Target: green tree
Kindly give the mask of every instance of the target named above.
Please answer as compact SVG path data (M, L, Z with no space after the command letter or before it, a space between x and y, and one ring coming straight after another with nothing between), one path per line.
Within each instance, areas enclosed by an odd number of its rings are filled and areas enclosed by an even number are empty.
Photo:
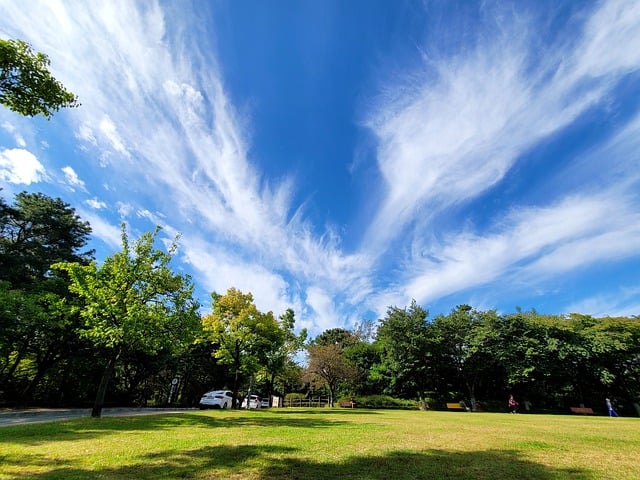
M239 388L243 377L247 378L251 377L258 371L260 367L265 365L274 345L281 345L282 339L280 327L271 312L263 313L259 311L253 302L253 297L251 293L245 294L234 288L229 288L225 296L212 292L212 312L202 318L202 325L204 340L212 343L215 347L214 355L223 364L228 365L231 369L234 380L232 389L233 393L233 408L236 408Z
M500 367L496 369L496 376L503 376L504 386L495 394L501 396L502 403L506 406L507 395L512 393L521 399L525 398L540 406L546 403L555 403L553 397L571 387L573 373L569 373L566 368L573 362L565 362L575 343L568 325L558 322L556 318L539 315L535 311L523 312L519 310L515 313L503 315L498 318L490 320L487 326L492 336L490 347L490 355L496 359Z
M326 330L312 340L311 344L316 345L339 345L341 349L343 349L349 346L354 345L359 342L359 340L355 333L349 330L342 328L335 328Z
M405 397L418 397L422 408L426 409L426 401L432 366L431 362L433 349L432 335L427 320L428 313L413 300L409 308L388 307L386 318L381 319L377 335L377 339L383 350L382 371L387 375L390 393L395 393Z
M280 316L278 321L279 331L271 345L271 351L265 360L264 369L267 386L267 395L270 402L276 384L280 379L285 380L289 377L288 373L295 363L295 355L303 348L307 335L306 329L302 329L299 334L294 333L295 321L295 312L290 307L284 314ZM279 383L283 386L287 382L283 381Z
M345 348L343 354L347 362L357 369L357 375L350 384L350 395L370 395L380 393L384 388L383 383L379 381L377 374L377 366L381 363L382 357L382 352L379 344L370 343L360 339L358 342Z
M16 195L14 204L10 205L0 198L0 281L2 285L3 307L0 315L0 377L6 396L28 401L37 384L51 367L77 349L79 340L76 333L80 318L69 306L76 303L68 289L68 279L51 270L52 263L63 261L89 263L93 252L81 250L86 246L91 229L88 223L82 221L73 208L60 199L54 199L42 194L22 192Z
M83 222L71 206L59 198L54 199L41 193L32 193L22 192L16 195L14 205L8 205L3 199L0 205L0 280L9 281L13 289L39 290L43 282L51 281L51 264L59 262L70 262L87 263L93 258L93 251L81 251L88 243L91 228L88 222Z
M573 313L561 320L568 332L563 353L563 366L570 376L568 384L571 385L574 398L583 403L602 405L604 397L612 397L623 403L638 404L638 369L640 349L638 347L638 338L640 324L637 320L617 318L599 318Z
M65 89L63 85L51 75L48 68L50 64L49 58L45 54L34 52L29 44L21 40L0 40L0 103L12 110L24 116L33 116L41 114L48 119L62 107L75 107L79 105L76 96Z
M0 281L0 378L4 393L7 398L14 396L19 387L15 385L14 376L19 369L20 362L29 358L32 351L31 346L35 328L40 322L46 321L46 313L39 304L35 296L20 290L12 289L9 282Z
M634 407L636 414L640 416L640 318L607 317L601 319L590 328L595 360L593 367L603 387L602 396L608 397L617 396L630 401Z
M304 367L295 362L288 362L282 374L278 378L279 386L284 399L290 393L300 392L304 391L305 386L303 377L304 375Z
M490 326L497 317L496 311L480 312L467 305L460 305L447 315L442 315L435 318L432 327L436 344L434 361L440 382L447 385L447 391L461 392L465 391L469 398L472 409L476 409L477 399L477 388L489 379L497 376L501 370L492 354L491 347L495 344L494 337L494 332Z
M192 297L193 285L189 277L173 273L169 264L176 247L175 241L167 253L154 247L160 228L156 228L153 233L146 232L131 246L124 225L122 229L122 250L106 258L102 264L57 263L54 268L68 273L71 281L70 289L85 301L80 313L86 324L79 333L93 342L96 347L108 353L106 364L98 389L92 413L94 417L100 417L108 386L119 358L123 353L137 350L152 354L164 349L178 350L187 348L193 341L199 325L198 304Z

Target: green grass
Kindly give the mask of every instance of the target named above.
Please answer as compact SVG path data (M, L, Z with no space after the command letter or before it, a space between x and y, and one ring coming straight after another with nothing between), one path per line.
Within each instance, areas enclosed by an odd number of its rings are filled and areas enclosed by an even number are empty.
M360 479L364 480L423 479L499 480L504 479L640 479L640 419L623 418L475 413L329 409L272 409L262 411L212 411L146 416L77 420L0 428L0 479L26 478L47 479L168 479L187 478L210 479Z

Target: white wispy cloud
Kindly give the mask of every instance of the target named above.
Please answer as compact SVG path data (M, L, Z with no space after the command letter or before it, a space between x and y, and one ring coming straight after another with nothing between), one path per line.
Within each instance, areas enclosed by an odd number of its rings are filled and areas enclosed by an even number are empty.
M623 316L628 317L637 316L640 311L640 301L638 300L640 292L640 285L621 288L614 292L603 294L597 294L593 296L568 305L563 313L579 313L588 312L595 317L609 316L613 317L618 316Z
M101 240L115 251L120 250L122 246L121 237L121 230L119 226L114 225L92 210L78 209L78 213L83 220L90 223L92 230L92 235Z
M97 146L98 142L90 126L86 124L79 125L75 134L76 138L77 138L94 146Z
M81 190L86 191L85 182L81 180L75 171L71 166L66 166L61 169L64 175L66 181L69 186L74 187L80 188Z
M516 281L532 286L553 275L601 262L615 260L637 252L640 247L640 215L630 198L625 204L620 197L595 194L587 197L571 197L549 207L521 209L515 211L504 220L502 230L480 236L472 233L459 232L444 244L421 246L416 250L423 252L422 258L412 257L413 273L409 275L410 280L404 287L408 297L429 301L443 295L500 279L505 283ZM616 216L611 215L612 209L617 212Z
M16 127L8 121L4 121L2 124L2 128L13 136L15 142L18 147L23 148L27 146L25 139L21 133L17 131Z
M210 292L224 293L232 286L246 292L251 291L257 304L262 310L273 310L276 315L283 313L290 304L285 300L286 296L287 283L280 275L266 268L257 261L252 261L229 249L221 248L215 244L206 242L203 238L184 242L180 249L181 258L199 272Z
M118 196L120 214L125 217L134 211L154 223L163 223L157 212L162 212L182 236L183 248L186 256L208 291L235 286L254 293L256 300L275 309L298 303L301 295L276 272L287 272L300 288L316 284L314 298L330 298L351 291L355 297L363 297L371 286L362 271L369 263L365 255L344 255L332 231L317 239L304 218L302 211L290 203L294 186L290 178L268 183L250 162L247 153L249 141L243 129L247 119L241 117L227 97L224 81L216 67L214 45L189 35L188 23L197 21L197 13L184 9L179 17L166 12L155 2L146 2L144 6L115 1L96 8L80 8L55 0L29 5L37 16L11 5L6 6L16 27L30 32L32 44L50 53L57 77L81 98L82 107L69 113L78 138L89 157L96 160ZM152 200L154 204L139 210L134 194ZM111 229L96 228L94 235L111 235ZM318 307L317 316L331 313L329 309ZM335 321L334 313L319 322ZM215 251L215 260L202 261ZM207 251L198 245L211 244Z
M160 225L160 226L164 224L164 220L162 219L163 215L157 213L153 213L147 209L141 209L136 212L137 218L144 218L150 221L154 225Z
M107 204L104 202L99 200L98 198L94 197L94 198L86 200L85 201L86 204L92 208L97 210L106 208Z
M108 115L105 115L99 123L99 130L105 139L107 144L116 152L128 157L129 153L123 142L123 141L117 130L116 126ZM92 142L93 138L89 137L89 141Z
M553 196L547 203L513 210L493 219L495 230L474 232L465 225L438 234L439 241L432 233L437 221L450 207L471 202L500 183L527 150L548 136L561 130L603 99L625 74L640 68L640 10L637 2L601 2L588 20L577 42L560 42L542 55L532 49L535 23L518 18L487 35L480 35L477 46L451 57L425 56L424 71L410 73L400 88L387 88L394 94L384 96L367 123L379 140L377 161L385 183L379 209L363 241L363 248L380 257L398 236L412 240L398 284L379 294L381 298L426 301L477 285L483 285L511 275L516 266L523 275L557 274L589 264L637 254L638 198L621 190L617 176L599 172L598 181L609 192L587 191L579 194L579 184L569 181L577 191ZM613 151L613 142L601 154L605 156ZM637 153L631 156L637 167ZM612 225L611 211L617 211ZM530 265L522 271L522 261ZM618 162L611 158L613 169ZM635 184L627 179L627 187Z
M140 11L128 2L115 2L92 9L69 9L64 2L48 2L41 5L42 10L54 12L63 33L58 44L46 50L54 52L69 48L58 63L52 54L52 62L61 66L60 78L83 100L82 108L70 113L76 124L76 137L119 178L119 182L108 181L120 197L121 215L126 216L133 212L158 224L170 221L174 229L182 233L182 243L185 254L208 290L235 286L253 292L256 300L275 309L298 301L299 296L276 271L286 271L297 277L303 286L311 282L323 284L326 297L367 284L361 279L362 257L344 256L331 233L323 238L315 238L304 219L289 214L298 209L291 205L292 182L287 177L276 183L265 181L247 158L247 139L243 130L245 121L228 100L223 81L216 67L212 46L194 41L187 32L179 39L183 44L170 44L168 22L172 22L171 29L180 30L179 19L167 18L157 4L149 2ZM45 45L56 41L49 27L36 25L34 43ZM143 192L153 198L154 208L137 207L142 201L123 189ZM64 69L64 57L87 59L82 69ZM216 260L206 261L212 254L197 246L209 241ZM95 235L101 234L105 229L96 229Z
M116 249L120 244L120 229L96 213L109 203L130 223L139 218L164 226L169 237L182 233L179 257L191 266L205 290L222 292L231 286L253 292L259 307L279 313L293 304L305 326L321 330L354 318L366 308L383 314L386 307L413 298L424 301L459 290L512 277L516 264L534 278L579 268L581 264L637 252L637 198L629 194L632 182L614 189L606 181L601 190L582 191L577 181L570 191L548 198L545 203L510 208L492 220L486 233L466 224L434 236L438 220L450 209L472 201L500 184L526 151L566 127L605 98L622 76L640 67L640 14L637 2L619 0L598 3L575 42L560 40L542 53L530 48L537 33L524 16L496 27L486 18L480 20L476 44L449 56L435 54L426 47L421 70L408 72L400 84L387 84L365 123L378 139L377 164L384 183L371 189L381 194L359 250L344 252L339 234L328 227L320 232L307 222L304 206L292 204L297 189L292 176L269 182L251 161L250 119L242 116L231 102L215 57L215 42L193 35L190 25L198 24L200 12L152 1L138 3L118 0L91 6L59 0L33 1L23 4L0 0L12 36L24 38L51 56L53 74L80 97L83 107L63 113L86 156L85 170L109 185L104 201L91 198L81 216L92 224L95 236ZM10 177L39 181L45 170L31 153L31 170ZM383 281L374 278L383 260L406 252ZM631 130L601 153L628 151L635 132ZM0 161L2 172L17 168L4 149ZM68 165L67 182L76 188L85 185ZM630 161L614 163L620 171L634 168ZM614 207L622 212L615 220L607 212ZM170 9L181 8L180 16Z
M306 290L306 297L305 301L312 311L308 312L306 316L308 317L310 325L306 326L311 330L320 332L334 327L343 323L345 319L341 311L338 309L334 299L335 297L322 286L316 285L311 285Z
M386 245L390 235L398 235L406 223L415 217L419 207L430 216L450 205L472 199L496 185L529 147L550 134L559 130L601 99L616 82L608 76L636 69L640 66L639 47L640 14L637 2L607 2L595 12L585 28L582 41L561 51L537 59L540 53L531 50L533 36L537 34L534 23L514 21L512 26L490 36L465 53L442 59L425 57L424 72L410 74L414 86L398 89L406 94L382 100L377 112L367 123L379 139L378 162L387 190L365 242ZM613 55L599 55L606 51L633 52Z
M574 57L567 70L567 74L572 75L577 79L618 75L638 70L638 66L640 62L640 52L637 48L640 44L640 31L638 27L640 16L640 4L633 0L611 0L600 2L597 8L586 23L582 40L576 47ZM616 77L610 79L615 82Z

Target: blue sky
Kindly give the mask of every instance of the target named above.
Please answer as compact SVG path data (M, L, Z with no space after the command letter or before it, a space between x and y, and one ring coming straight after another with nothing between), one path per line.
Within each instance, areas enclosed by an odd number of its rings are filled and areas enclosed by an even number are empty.
M435 316L465 302L477 308L513 312L517 307L555 314L638 315L640 311L640 3L636 1L505 1L329 0L111 1L0 0L0 37L24 39L51 58L51 71L81 99L82 107L61 111L50 120L24 118L0 108L0 180L6 200L21 190L42 192L68 201L93 228L92 243L99 260L120 248L120 222L126 221L134 237L161 224L165 241L182 234L174 267L192 275L205 310L210 306L209 292L235 287L253 294L259 309L280 314L290 307L296 311L297 325L317 332L383 316L388 306L407 306L413 298Z

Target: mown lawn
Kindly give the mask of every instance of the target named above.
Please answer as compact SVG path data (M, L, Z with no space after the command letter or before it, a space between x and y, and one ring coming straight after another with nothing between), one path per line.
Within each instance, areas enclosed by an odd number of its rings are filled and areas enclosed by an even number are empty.
M640 480L640 419L599 417L341 409L271 409L260 411L212 411L146 416L93 419L89 418L60 422L0 428L0 479L25 478L50 479L175 479L179 478L226 479L360 479L364 480L417 479L597 479Z

